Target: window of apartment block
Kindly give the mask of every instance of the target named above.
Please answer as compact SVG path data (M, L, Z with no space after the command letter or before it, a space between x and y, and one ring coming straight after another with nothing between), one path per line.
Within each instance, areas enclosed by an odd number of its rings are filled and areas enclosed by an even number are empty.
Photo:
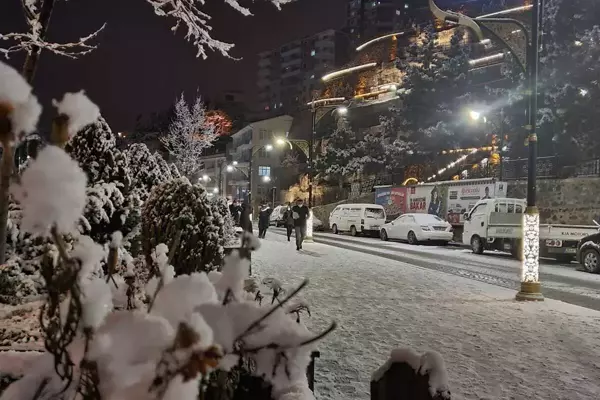
M258 171L259 176L270 176L271 167L269 166L259 166Z
M316 54L316 50L312 49L311 52L311 56L315 56Z

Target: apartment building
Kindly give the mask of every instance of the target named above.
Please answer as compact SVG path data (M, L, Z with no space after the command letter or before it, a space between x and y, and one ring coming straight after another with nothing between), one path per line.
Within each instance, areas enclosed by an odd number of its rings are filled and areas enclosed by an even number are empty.
M349 0L347 6L347 13L346 32L351 36L353 45L356 46L376 37L395 32L417 25L423 20L431 20L431 14L426 1L418 0Z
M251 197L253 209L256 210L261 201L271 199L274 187L278 192L280 183L276 172L281 164L281 153L277 147L275 139L279 137L285 137L292 125L293 118L289 114L254 122L247 125L231 136L232 140L229 146L227 157L230 168L226 168L228 175L228 195L243 201L248 201L248 191L249 181L251 176Z
M278 115L294 113L312 99L313 91L317 89L321 78L326 72L345 62L348 52L348 38L346 34L329 29L310 36L287 43L275 49L258 53L258 107L263 115Z

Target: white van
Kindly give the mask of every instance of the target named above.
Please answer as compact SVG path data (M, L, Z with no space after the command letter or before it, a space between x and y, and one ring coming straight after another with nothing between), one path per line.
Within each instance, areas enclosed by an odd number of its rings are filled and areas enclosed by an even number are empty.
M343 204L336 207L331 213L329 219L329 226L333 233L346 232L350 232L353 237L360 233L367 235L379 236L380 227L384 225L386 221L386 214L383 206L375 204Z

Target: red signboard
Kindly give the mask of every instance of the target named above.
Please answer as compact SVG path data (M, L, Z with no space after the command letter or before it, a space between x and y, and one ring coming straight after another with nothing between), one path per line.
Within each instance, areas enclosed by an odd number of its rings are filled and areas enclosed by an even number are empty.
M394 207L394 211L396 211L395 215L402 214L406 212L407 195L407 187L401 187L399 188L393 188L391 191L391 201Z

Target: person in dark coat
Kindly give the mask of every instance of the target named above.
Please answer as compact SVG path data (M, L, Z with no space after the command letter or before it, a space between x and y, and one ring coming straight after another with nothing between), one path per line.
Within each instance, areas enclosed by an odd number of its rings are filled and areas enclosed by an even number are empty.
M242 208L239 204L238 200L236 198L229 207L230 213L234 222L235 227L236 226L240 226L240 217L242 212Z
M267 228L268 230L270 220L271 210L270 206L264 202L261 205L259 212L259 238L260 238L264 239L266 234Z
M295 233L296 239L296 246L298 251L302 249L302 245L304 240L306 236L307 228L307 224L310 212L309 208L305 205L303 199L297 199L296 204L292 209L292 214L294 222Z
M292 213L292 207L291 203L288 202L285 209L283 217L283 221L286 228L287 234L287 238L288 242L291 241L291 236L294 229L294 221Z
M242 203L242 204L240 208L241 210L239 220L239 226L246 232L253 233L253 229L251 217L251 208L246 202Z

